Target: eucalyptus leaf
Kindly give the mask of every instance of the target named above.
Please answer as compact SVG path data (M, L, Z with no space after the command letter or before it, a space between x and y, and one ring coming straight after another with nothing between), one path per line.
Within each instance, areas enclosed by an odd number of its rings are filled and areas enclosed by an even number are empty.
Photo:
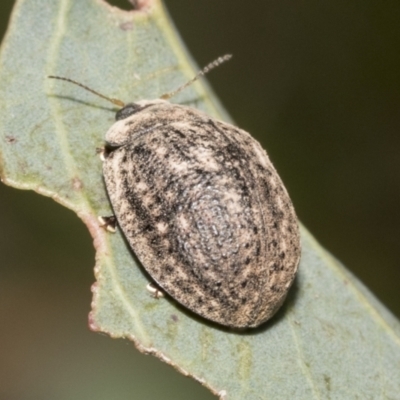
M140 1L140 10L128 12L117 9L100 0L56 0L18 0L0 53L0 167L3 182L20 189L29 189L50 197L76 212L89 228L97 251L90 327L116 338L130 338L140 351L153 354L204 384L220 398L238 399L354 399L400 399L400 325L386 309L337 261L319 246L308 232L302 227L302 258L297 278L283 307L271 321L258 329L240 332L221 328L193 315L169 299L155 299L144 289L150 279L137 262L120 233L110 234L99 227L96 216L112 214L102 178L101 163L95 149L103 145L105 132L114 120L115 107L79 88L62 82L46 79L48 75L65 76L79 81L109 96L128 101L156 98L189 80L197 71L172 25L161 3L157 0ZM200 109L215 117L227 120L227 115L204 82L197 82L174 98L174 102L187 104Z

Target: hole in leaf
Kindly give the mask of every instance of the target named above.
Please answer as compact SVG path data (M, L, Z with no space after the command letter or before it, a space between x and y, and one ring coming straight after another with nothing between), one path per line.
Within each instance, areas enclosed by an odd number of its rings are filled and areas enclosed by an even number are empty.
M140 8L139 1L137 0L105 0L106 2L112 6L118 7L119 8L123 10L130 11L133 9L137 10L138 9Z

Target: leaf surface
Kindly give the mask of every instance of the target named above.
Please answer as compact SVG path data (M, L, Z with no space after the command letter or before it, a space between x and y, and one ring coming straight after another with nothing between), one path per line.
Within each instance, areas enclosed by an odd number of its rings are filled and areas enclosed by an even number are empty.
M125 102L156 98L185 82L197 71L158 0L142 2L140 11L125 12L111 7L100 0L59 0L50 2L43 0L19 0L15 6L10 27L0 53L0 164L2 180L13 187L33 190L50 197L76 212L89 228L97 251L95 272L96 278L90 323L92 329L134 341L139 350L153 354L203 383L219 396L231 399L364 399L373 398L398 399L400 391L400 327L398 322L362 285L316 242L306 230L302 229L302 260L295 283L285 304L273 320L256 330L239 332L222 329L186 311L170 299L156 300L144 288L150 280L135 260L119 232L112 236L99 227L96 216L112 214L101 174L101 162L94 150L103 145L105 132L113 122L115 109L100 99L72 85L47 79L46 75L59 75L75 79L109 96L119 98ZM228 118L204 82L198 82L174 98L175 102L188 104L221 119Z

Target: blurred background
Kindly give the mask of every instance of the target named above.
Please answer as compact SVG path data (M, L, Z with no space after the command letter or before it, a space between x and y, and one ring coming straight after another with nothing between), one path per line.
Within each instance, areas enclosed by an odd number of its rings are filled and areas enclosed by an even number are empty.
M233 53L233 60L209 74L208 80L237 125L253 134L267 150L289 191L300 219L322 245L339 259L396 315L400 316L400 265L398 257L400 236L400 4L397 0L381 2L369 0L304 1L284 0L221 1L165 0L174 21L194 59L202 66L222 54ZM2 260L0 274L0 400L51 399L210 399L214 398L206 389L153 358L139 354L129 342L91 333L87 326L93 279L94 251L89 233L79 219L71 212L49 199L30 192L16 190L0 184L0 251ZM0 38L4 34L13 4L13 0L2 0L0 7ZM129 10L129 1L114 1L109 2Z

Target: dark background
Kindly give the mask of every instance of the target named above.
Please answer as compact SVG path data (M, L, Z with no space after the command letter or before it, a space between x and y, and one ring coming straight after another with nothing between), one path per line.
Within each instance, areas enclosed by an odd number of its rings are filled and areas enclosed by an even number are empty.
M234 59L210 74L208 78L225 107L239 126L253 134L265 147L289 190L299 217L316 238L370 288L393 313L400 317L400 271L398 258L400 233L400 75L400 4L398 0L376 1L254 0L250 2L205 0L167 0L166 4L189 50L201 67L221 54L233 53ZM142 399L212 399L205 389L152 358L140 355L127 341L114 340L89 332L86 321L91 299L90 286L93 281L94 250L87 230L74 214L50 200L30 192L20 191L0 185L0 250L1 254L0 289L0 399ZM2 0L0 7L0 38L4 34L13 0Z

